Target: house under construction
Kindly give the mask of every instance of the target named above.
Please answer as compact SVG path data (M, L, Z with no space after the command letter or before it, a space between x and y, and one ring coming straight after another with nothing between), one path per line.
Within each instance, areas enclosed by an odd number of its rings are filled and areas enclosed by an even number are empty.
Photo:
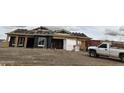
M24 29L16 29L16 30L9 33L5 33L7 34L7 40L9 43L9 47L16 47L33 48L47 48L58 49L71 50L75 49L76 46L78 46L80 50L85 50L87 46L86 45L86 41L90 40L91 39L84 34L82 33L72 33L63 29L61 30L57 30L53 31L45 27L41 27L43 26L30 30Z

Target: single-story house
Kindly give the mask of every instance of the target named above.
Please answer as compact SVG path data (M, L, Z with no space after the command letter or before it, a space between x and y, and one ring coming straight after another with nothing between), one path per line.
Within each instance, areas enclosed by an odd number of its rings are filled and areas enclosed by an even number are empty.
M3 40L4 42L5 40L4 39L0 39L0 47L2 47Z
M61 30L57 30L53 31L45 27L41 27L43 26L30 30L24 29L16 29L16 30L9 33L5 33L7 34L7 42L9 42L9 47L16 47L33 48L46 48L59 49L70 50L70 51L75 49L78 46L80 50L85 50L86 48L86 41L91 39L84 34L82 33L72 33L63 29Z
M87 46L97 46L102 43L102 40L91 40L87 41Z

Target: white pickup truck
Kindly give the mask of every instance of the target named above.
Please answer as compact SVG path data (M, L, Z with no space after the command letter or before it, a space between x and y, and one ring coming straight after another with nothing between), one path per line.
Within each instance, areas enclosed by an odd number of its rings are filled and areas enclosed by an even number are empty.
M103 42L103 43L99 45L96 47L97 46L92 46L88 47L89 56L94 57L105 56L113 58L112 57L116 58L114 57L119 58L120 58L121 61L124 62L124 48L112 47L112 44L108 42Z

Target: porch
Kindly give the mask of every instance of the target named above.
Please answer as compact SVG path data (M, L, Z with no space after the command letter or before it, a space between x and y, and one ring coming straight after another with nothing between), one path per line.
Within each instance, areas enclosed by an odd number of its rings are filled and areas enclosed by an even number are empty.
M46 48L59 49L63 49L64 44L63 46L64 40L62 39L55 39L51 37L45 36L47 37L43 36L17 36L11 35L13 36L7 36L9 37L5 40L8 42L9 42L9 47L17 47L32 48Z

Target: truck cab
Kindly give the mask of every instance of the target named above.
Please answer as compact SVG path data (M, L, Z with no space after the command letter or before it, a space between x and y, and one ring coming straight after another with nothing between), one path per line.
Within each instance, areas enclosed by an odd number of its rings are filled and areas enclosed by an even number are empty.
M110 44L108 43L103 43L99 45L96 51L97 51L98 54L109 56L109 54Z

